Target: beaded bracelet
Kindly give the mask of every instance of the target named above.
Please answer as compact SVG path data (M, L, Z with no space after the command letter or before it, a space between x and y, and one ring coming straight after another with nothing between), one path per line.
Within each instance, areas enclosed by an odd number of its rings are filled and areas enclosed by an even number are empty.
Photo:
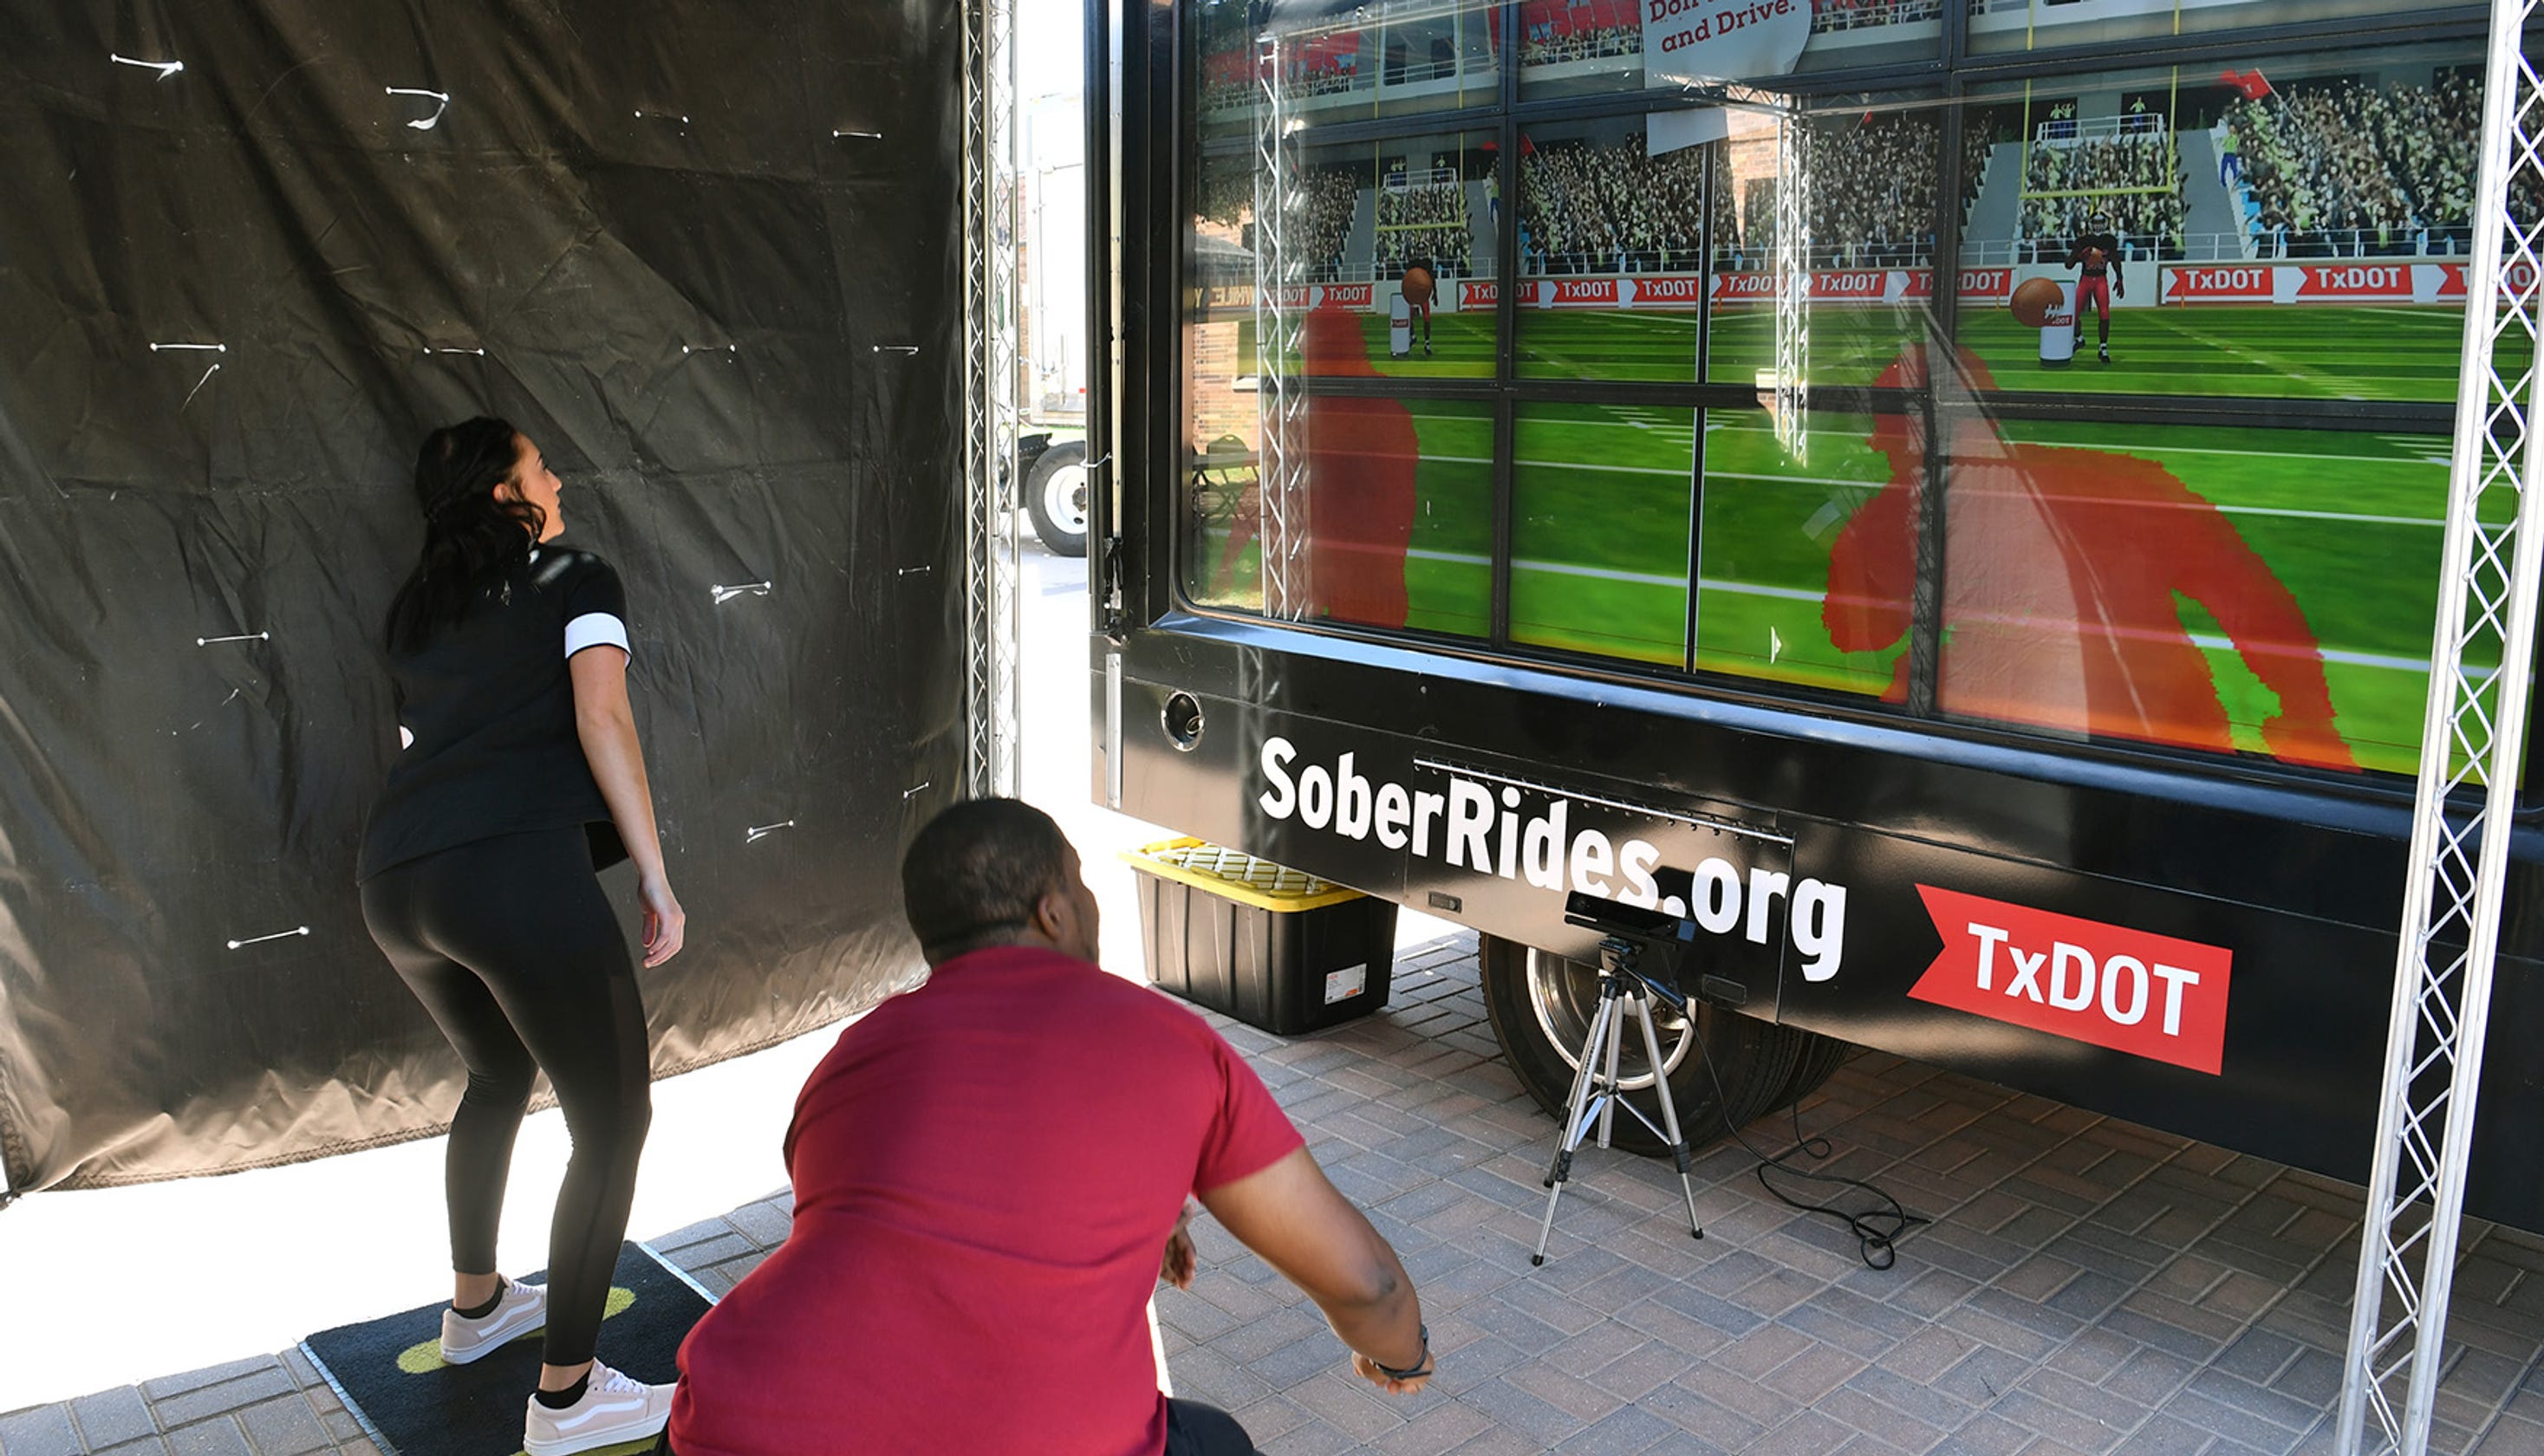
M1427 1323L1419 1328L1419 1337L1422 1346L1421 1355L1414 1366L1402 1369L1393 1368L1372 1358L1371 1363L1374 1368L1391 1380L1404 1381L1431 1374L1432 1359L1428 1344Z

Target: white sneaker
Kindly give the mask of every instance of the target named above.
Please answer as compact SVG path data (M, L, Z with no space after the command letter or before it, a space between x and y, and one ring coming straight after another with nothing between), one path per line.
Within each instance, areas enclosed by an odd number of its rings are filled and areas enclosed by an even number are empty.
M675 1384L647 1385L596 1361L591 1369L588 1390L575 1405L556 1411L545 1407L533 1396L529 1401L525 1425L525 1456L565 1456L657 1435L669 1424Z
M461 1316L456 1309L445 1307L442 1317L441 1355L446 1364L466 1364L483 1357L518 1336L544 1328L547 1316L547 1288L542 1285L526 1285L506 1278L497 1307L482 1318L472 1319Z

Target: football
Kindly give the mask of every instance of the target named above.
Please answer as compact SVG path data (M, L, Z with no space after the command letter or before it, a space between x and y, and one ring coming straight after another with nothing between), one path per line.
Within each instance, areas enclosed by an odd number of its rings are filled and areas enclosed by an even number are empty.
M2028 328L2044 327L2050 314L2065 302L2064 286L2053 278L2035 277L2023 282L2015 289L2010 300L2011 311L2021 324Z

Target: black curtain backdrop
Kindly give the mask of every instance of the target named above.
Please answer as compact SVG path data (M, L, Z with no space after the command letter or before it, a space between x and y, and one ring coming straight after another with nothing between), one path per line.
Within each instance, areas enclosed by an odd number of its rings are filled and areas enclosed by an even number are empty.
M366 804L397 747L378 625L421 538L407 479L426 430L482 412L513 419L566 479L567 541L610 559L629 587L635 701L690 949L642 980L661 1075L800 1034L873 1002L918 968L898 918L897 854L915 824L954 796L961 770L959 8L949 0L0 0L0 1140L9 1189L108 1185L285 1163L440 1131L462 1085L458 1063L365 935L352 876ZM632 874L604 876L633 932Z

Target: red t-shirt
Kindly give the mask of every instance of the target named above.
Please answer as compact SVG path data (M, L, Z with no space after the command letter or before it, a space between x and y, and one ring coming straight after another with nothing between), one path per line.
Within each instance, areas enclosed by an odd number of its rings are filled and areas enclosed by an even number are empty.
M1164 1416L1145 1314L1165 1241L1187 1195L1261 1171L1303 1142L1252 1069L1197 1016L1157 993L1052 951L1002 947L957 958L845 1032L801 1092L784 1149L797 1202L790 1237L697 1325L683 1344L671 1439L682 1456L805 1456L957 1452L972 1456L1156 1456L1164 1447Z

